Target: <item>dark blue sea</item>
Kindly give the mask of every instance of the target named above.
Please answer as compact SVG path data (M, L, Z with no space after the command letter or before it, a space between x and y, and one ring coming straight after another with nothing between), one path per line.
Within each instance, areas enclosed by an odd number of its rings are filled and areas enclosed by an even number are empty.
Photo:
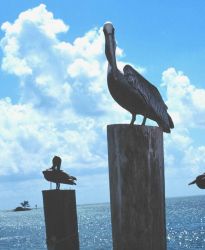
M205 196L195 196L197 197L175 198L166 199L167 227L167 238L168 250L180 250L189 249L194 250L205 249ZM0 250L46 250L45 237L44 215L42 209L38 209L25 212L16 212L0 211ZM91 205L82 205L78 206L78 218L80 238L80 249L85 250L108 250L112 248L110 212L109 204L93 204Z

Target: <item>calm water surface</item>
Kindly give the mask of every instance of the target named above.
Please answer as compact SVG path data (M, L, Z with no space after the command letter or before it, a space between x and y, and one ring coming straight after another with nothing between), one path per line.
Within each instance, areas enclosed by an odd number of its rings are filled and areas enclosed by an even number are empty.
M194 250L205 249L205 196L197 196L199 197L175 198L167 199L166 204L167 202L167 236L168 250L182 250L189 249ZM0 211L0 250L46 250L45 237L45 231L43 210L41 209L24 212L14 212ZM78 206L78 218L80 238L80 245L82 250L107 250L112 249L112 247L110 213L109 204L96 204L94 205L84 205Z

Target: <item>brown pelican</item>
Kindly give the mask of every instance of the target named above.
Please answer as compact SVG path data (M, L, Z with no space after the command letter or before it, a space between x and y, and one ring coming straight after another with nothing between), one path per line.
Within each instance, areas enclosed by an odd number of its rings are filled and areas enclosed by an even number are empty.
M58 171L54 171L50 168L51 169L44 170L43 173L44 177L47 181L56 183L56 189L60 189L60 183L64 184L75 185L76 185L75 180L77 180L76 177L72 176L71 176L63 171L62 170Z
M52 167L44 171L43 172L44 178L48 181L56 183L56 189L59 190L60 188L60 183L65 184L76 185L75 181L77 180L76 177L70 175L66 173L60 169L61 165L61 161L62 161L60 157L58 156L54 156L53 160L52 158L52 163L53 163Z
M203 174L198 176L195 180L188 184L189 185L195 184L201 189L205 189L205 173Z
M162 127L163 131L169 133L171 128L175 128L173 122L171 118L167 112L167 107L162 98L157 88L149 82L134 69L130 65L126 65L123 70L124 74L118 70L116 62L115 52L116 48L116 44L114 34L114 26L110 23L105 23L103 29L105 37L105 52L108 62L108 72L107 79L109 91L116 102L125 109L129 111L132 115L132 119L130 124L133 125L135 121L137 113L145 116L141 125L145 125L146 118L156 121L159 126Z

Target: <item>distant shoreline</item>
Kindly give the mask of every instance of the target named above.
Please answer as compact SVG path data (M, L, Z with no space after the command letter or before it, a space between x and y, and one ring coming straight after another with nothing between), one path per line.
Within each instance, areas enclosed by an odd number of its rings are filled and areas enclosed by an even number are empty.
M183 199L197 197L205 196L205 192L204 195L198 195L182 196L177 196L169 197L165 197L165 200L176 199ZM110 204L110 202L108 201L106 202L101 202L93 203L81 204L77 204L77 208L79 206L86 206L95 205L106 204ZM0 211L12 212L15 209L0 209ZM30 210L43 209L43 207L39 207L37 208L30 208Z
M33 209L31 208L17 207L11 211L16 212L25 211L29 211Z

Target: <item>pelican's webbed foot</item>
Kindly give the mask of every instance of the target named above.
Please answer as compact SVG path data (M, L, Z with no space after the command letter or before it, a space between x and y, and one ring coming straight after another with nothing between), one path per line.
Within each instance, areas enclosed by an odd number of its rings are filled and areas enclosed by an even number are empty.
M136 119L136 114L132 114L132 119L130 123L131 126L133 126Z

